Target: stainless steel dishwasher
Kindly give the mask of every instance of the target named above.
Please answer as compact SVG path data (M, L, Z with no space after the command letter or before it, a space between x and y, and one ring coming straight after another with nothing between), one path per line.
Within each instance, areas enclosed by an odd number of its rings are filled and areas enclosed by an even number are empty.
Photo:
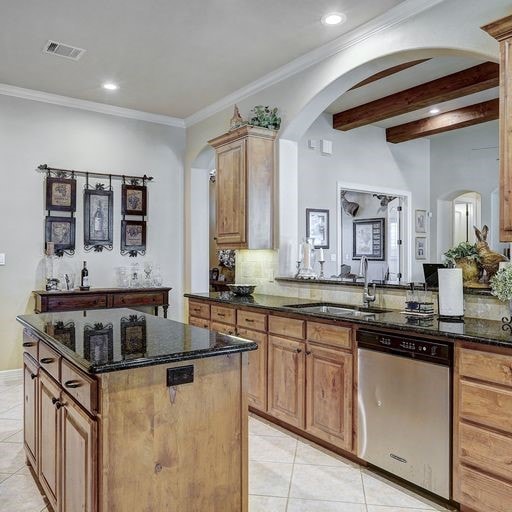
M435 341L399 335L390 335L360 329L357 335L358 347L358 457L389 472L447 499L451 499L451 390L453 358L453 345L449 342Z

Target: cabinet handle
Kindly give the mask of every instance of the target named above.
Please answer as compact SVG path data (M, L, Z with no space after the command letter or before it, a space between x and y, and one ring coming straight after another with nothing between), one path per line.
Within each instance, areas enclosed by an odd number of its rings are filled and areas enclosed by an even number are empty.
M30 378L31 376L32 381L33 380L37 377L37 374L31 373Z
M46 358L42 358L40 361L41 363L46 364L50 364L54 362L56 360L53 358L48 357Z
M220 317L224 317L227 316L223 313L218 313L216 314Z
M35 345L35 343L33 342L24 342L22 346L25 347L31 347Z
M254 321L255 320L251 319L246 318L245 321L248 323L254 323Z
M63 404L59 401L58 400L55 404L56 409L59 410L62 406L63 408Z
M302 351L302 349L298 348L296 350L297 353L301 353Z
M65 387L74 389L82 386L82 384L80 381L76 380L70 380L65 382Z
M305 353L306 355L310 355L311 353L311 351L306 351Z

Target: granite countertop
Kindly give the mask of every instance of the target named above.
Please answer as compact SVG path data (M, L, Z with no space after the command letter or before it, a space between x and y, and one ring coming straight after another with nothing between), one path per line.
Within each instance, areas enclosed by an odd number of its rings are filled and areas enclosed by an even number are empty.
M86 372L92 374L97 374L120 370L189 360L254 350L257 349L257 344L243 339L218 333L129 309L94 310L24 315L16 317L20 323L33 330L46 342L67 359Z
M510 330L504 329L502 322L480 318L465 317L463 322L443 321L437 316L430 318L406 315L397 310L389 310L383 313L371 314L359 317L344 317L315 313L304 312L299 308L291 308L290 305L311 305L320 304L320 301L267 295L255 295L247 297L238 297L228 292L219 293L185 294L186 297L207 300L240 307L244 306L316 318L321 318L346 323L361 324L371 328L383 328L451 339L456 339L505 347L512 349L512 335Z

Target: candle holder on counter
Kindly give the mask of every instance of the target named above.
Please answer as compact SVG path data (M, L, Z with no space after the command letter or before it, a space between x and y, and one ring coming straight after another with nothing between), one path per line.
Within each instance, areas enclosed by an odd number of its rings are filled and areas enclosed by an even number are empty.
M323 279L325 277L324 272L324 268L325 260L319 260L320 268L320 273L318 277L320 278L318 279Z
M316 279L317 276L313 269L315 253L314 250L314 240L311 238L306 238L303 243L299 247L299 256L302 252L302 265L299 269L298 273L297 278L302 279Z

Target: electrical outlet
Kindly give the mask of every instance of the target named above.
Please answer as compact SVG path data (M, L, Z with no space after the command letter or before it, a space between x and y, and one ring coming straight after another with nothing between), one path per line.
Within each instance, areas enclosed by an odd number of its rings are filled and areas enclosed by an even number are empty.
M6 264L5 262L6 260L5 255L6 257L5 253L0 253L0 265L4 265Z

